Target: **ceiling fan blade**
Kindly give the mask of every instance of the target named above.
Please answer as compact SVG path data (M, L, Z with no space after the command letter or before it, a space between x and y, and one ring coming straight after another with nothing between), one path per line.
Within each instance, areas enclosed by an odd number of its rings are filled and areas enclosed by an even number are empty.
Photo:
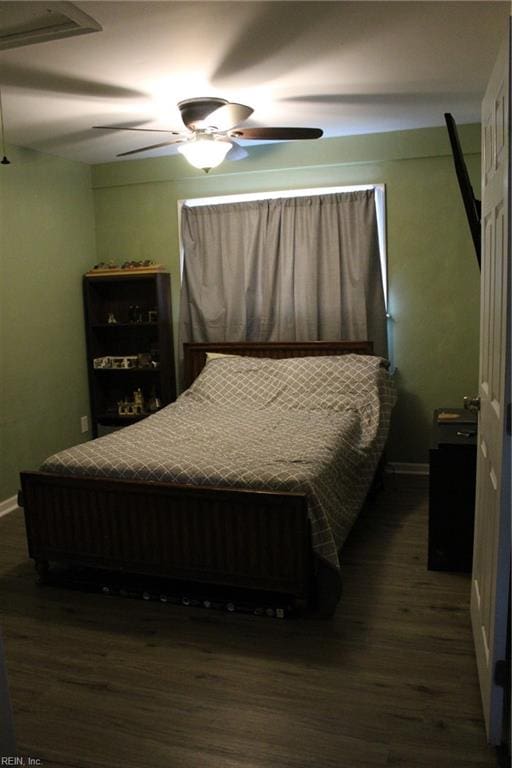
M217 130L222 131L226 131L231 129L247 119L254 111L251 107L237 103L227 103L210 113L205 119L208 123L208 127L213 127Z
M151 132L168 133L172 135L179 135L179 132L171 130L165 129L155 129L141 128L129 126L119 125L118 126L112 125L99 125L91 127L94 129L107 130L118 130L136 131Z
M122 157L154 149L182 142L182 138L174 140L163 142L124 152L117 154L116 157Z
M322 129L312 128L274 127L250 127L248 128L237 128L229 132L229 136L239 139L246 139L287 140L316 139L321 137L323 133Z
M2 85L18 88L73 95L97 98L117 99L142 98L147 97L147 94L141 91L112 84L77 77L63 72L55 73L36 66L31 67L4 60L2 64ZM4 21L2 13L4 4L0 2L0 15ZM2 31L7 32L2 23ZM32 13L27 9L26 14ZM4 13L9 14L8 9Z
M235 142L231 140L232 147L227 154L225 159L231 161L243 159L247 157L249 153L245 149Z

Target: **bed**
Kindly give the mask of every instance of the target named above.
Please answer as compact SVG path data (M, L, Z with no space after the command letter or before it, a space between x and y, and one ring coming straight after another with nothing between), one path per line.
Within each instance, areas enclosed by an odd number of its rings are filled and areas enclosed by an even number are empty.
M48 579L51 564L63 564L176 582L258 593L281 595L314 608L320 615L332 615L341 592L339 552L363 503L383 451L395 395L385 361L372 355L371 342L339 342L184 344L185 390L177 401L139 423L48 457L39 471L20 473L29 553L42 580Z

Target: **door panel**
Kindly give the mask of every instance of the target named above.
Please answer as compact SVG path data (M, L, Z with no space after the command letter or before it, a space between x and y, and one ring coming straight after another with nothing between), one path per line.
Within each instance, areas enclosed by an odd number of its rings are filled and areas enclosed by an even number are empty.
M510 311L510 233L509 210L510 144L509 126L510 40L508 35L496 62L482 106L482 252L479 385L480 407L478 437L474 548L471 603L471 614L480 685L488 740L493 744L500 743L505 690L494 682L495 664L505 658L507 613L510 565L510 437L506 429L506 414L510 399L510 342L509 333Z

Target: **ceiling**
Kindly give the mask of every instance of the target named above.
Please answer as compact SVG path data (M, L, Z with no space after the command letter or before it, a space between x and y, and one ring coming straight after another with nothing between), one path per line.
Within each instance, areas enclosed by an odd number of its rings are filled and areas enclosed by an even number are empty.
M215 96L250 105L255 110L244 126L308 126L322 128L326 137L444 125L443 112L452 112L458 124L478 121L481 100L510 11L510 2L420 1L294 2L189 1L139 2L135 0L82 2L73 3L101 26L102 31L0 50L0 75L6 139L9 143L92 164L115 160L115 154L166 139L165 134L93 130L92 125L110 124L179 130L183 129L176 103L186 97ZM12 6L30 8L25 2L0 3L0 31ZM134 156L142 157L176 153L174 146Z

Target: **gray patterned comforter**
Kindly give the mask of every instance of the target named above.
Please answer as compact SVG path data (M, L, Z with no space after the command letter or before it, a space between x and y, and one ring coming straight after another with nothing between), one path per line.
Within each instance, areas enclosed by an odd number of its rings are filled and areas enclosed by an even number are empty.
M274 360L238 357L225 357L209 361L193 385L172 404L141 422L114 433L63 451L48 458L40 469L47 472L70 475L139 479L186 484L306 492L315 552L335 568L339 568L338 553L364 501L387 436L390 415L395 399L395 390L382 358L351 355Z

